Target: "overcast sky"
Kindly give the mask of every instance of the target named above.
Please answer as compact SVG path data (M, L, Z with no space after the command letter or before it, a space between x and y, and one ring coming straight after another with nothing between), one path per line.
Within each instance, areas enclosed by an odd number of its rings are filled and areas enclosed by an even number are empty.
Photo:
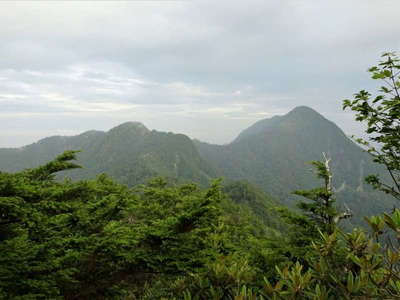
M125 121L140 121L151 129L184 133L194 138L215 143L226 143L232 140L240 131L258 120L287 112L298 105L308 105L335 122L348 134L360 132L350 113L342 113L341 101L361 89L375 90L366 69L377 62L382 51L400 51L400 1L396 0L276 1L204 1L72 1L39 1L0 1L0 125L0 147L13 147L28 144L50 135L72 135L91 129L106 130Z

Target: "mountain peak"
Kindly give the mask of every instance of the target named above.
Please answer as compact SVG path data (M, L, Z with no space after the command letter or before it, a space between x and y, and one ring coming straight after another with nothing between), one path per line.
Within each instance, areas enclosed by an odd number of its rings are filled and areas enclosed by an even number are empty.
M294 115L298 115L311 116L311 115L318 116L322 116L317 111L307 106L297 106L288 113L287 112L287 116Z
M306 126L309 126L318 128L318 124L325 123L324 121L331 123L326 119L319 113L313 109L307 106L298 106L293 109L285 115L279 116L275 116L271 118L260 120L248 128L242 131L239 135L234 141L235 142L241 140L245 137L251 136L255 136L259 134L264 134L284 127L289 128L298 128Z
M149 133L150 133L150 131L145 125L140 122L129 121L121 124L109 130L111 131L108 132L136 132L140 134L141 135L145 135Z
M286 122L294 123L299 125L302 124L310 124L315 127L318 127L317 123L318 124L319 124L327 122L331 123L330 121L325 118L325 117L315 110L309 107L305 106L298 106L282 117L282 119Z

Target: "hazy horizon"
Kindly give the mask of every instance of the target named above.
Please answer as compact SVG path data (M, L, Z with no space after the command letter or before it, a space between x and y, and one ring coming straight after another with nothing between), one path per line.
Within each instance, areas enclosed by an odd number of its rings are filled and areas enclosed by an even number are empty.
M31 143L18 146L10 147L0 147L4 149L9 148L22 148L29 145L37 142L43 139L50 137L58 136L69 137L78 135L83 134L90 131L96 131L107 132L116 127L123 124L128 123L137 123L142 125L149 130L154 130L160 132L170 132L172 131L164 130L161 128L149 128L145 123L132 120L116 124L111 127L103 129L91 128L75 133L56 134L45 136L36 140ZM233 137L232 139L224 143L210 142L206 140L202 140L191 136L182 132L173 132L171 133L178 134L184 134L193 140L197 140L201 142L204 142L217 145L226 145L232 142L239 136L241 132L255 124L256 122L264 119L259 119L252 123L248 126L240 129ZM365 136L361 125L358 129L360 136ZM271 116L271 118L277 116L283 116L286 114L281 114L277 115ZM352 135L344 132L348 137ZM301 105L294 108L301 107ZM216 131L219 129L213 129ZM322 116L326 118L323 114ZM342 130L344 129L338 127ZM290 110L288 113L293 110ZM309 108L311 107L305 106ZM268 119L270 118L263 118Z

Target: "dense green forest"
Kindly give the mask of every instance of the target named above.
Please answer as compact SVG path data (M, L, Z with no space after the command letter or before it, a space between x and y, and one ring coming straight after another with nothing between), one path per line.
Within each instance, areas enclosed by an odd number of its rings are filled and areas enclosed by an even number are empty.
M363 90L343 102L343 108L354 111L356 120L366 124L370 140L358 140L360 147L347 138L337 127L312 110L301 106L285 116L260 121L245 131L230 145L218 146L195 142L182 135L150 131L141 124L126 123L108 132L88 132L80 136L68 138L56 137L19 149L1 149L0 156L3 165L0 178L0 299L346 299L400 299L400 210L396 208L400 199L400 94L400 64L396 55L387 52L379 64L369 70L373 78L385 82L376 97ZM354 228L362 219L367 229ZM303 164L310 160L313 173ZM70 150L78 145L80 152ZM225 180L214 178L223 175ZM64 152L54 158L56 152ZM36 159L41 165L33 165Z

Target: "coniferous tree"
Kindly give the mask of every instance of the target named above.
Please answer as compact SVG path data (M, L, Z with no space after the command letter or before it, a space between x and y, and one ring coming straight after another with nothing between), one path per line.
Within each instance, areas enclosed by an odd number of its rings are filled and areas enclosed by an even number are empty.
M323 180L323 186L309 190L299 190L294 192L294 194L307 198L309 202L302 201L298 203L298 207L314 222L320 230L329 234L333 233L337 224L343 219L351 217L352 213L348 210L345 212L339 213L335 205L334 192L332 182L332 173L330 167L330 159L324 154L324 161L315 161L311 162L315 170L317 177Z
M125 297L131 290L139 294L144 283L150 283L156 278L182 276L202 270L215 256L216 250L211 246L213 234L221 213L220 207L221 193L218 183L203 191L194 184L169 186L160 178L133 190L114 182L102 174L95 180L73 182L69 181L59 182L54 179L55 172L78 167L71 160L75 159L75 152L69 151L43 166L14 174L0 173L0 254L0 298L47 299L83 299Z

